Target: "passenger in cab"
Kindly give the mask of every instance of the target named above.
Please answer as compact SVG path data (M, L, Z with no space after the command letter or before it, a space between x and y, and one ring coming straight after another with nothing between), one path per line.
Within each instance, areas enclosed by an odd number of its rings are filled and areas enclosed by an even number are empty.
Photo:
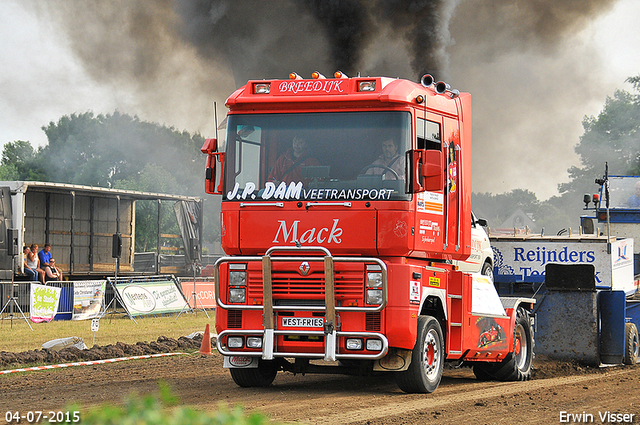
M277 184L283 181L287 183L303 181L302 171L302 167L307 166L318 166L320 164L316 158L310 156L308 149L308 142L302 136L294 136L292 144L292 148L288 149L276 162L267 180Z

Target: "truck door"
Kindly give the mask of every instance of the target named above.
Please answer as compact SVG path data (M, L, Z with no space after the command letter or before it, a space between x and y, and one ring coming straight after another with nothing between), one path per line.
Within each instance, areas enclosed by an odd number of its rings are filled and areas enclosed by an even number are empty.
M415 242L417 251L427 251L427 257L437 257L441 255L444 241L444 225L445 193L445 182L443 181L439 190L431 192L421 192L417 193L416 198L417 205L416 212L416 223L417 235ZM437 116L432 116L426 120L422 118L417 118L416 125L417 145L417 149L437 150L442 152L441 132L442 124L442 118Z

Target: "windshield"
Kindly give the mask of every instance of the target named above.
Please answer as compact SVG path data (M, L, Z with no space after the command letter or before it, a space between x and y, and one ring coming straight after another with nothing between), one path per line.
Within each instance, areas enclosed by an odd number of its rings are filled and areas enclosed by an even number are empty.
M623 177L609 176L610 200L610 208L623 208L640 209L640 176L627 176ZM601 208L605 208L604 198L602 198Z
M225 199L248 201L283 200L312 200L335 201L366 200L406 200L410 198L405 192L405 152L410 149L411 133L411 115L407 112L384 111L370 112L230 115L228 119L226 152Z

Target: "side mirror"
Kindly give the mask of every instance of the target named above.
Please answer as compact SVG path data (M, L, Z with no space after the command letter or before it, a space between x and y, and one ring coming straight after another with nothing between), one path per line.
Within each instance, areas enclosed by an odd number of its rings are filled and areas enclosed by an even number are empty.
M208 155L205 173L205 192L211 194L216 194L221 195L223 192L223 180L222 175L224 168L224 158L225 154L222 152L216 152L217 148L217 139L206 139L200 151ZM218 182L217 188L216 186L216 182ZM220 165L218 168L218 161Z
M201 148L201 152L206 154L210 154L217 151L217 139L213 138L209 139L205 139L205 141L202 147Z
M442 190L444 186L444 166L443 153L438 150L426 150L421 149L408 151L408 155L410 160L410 178L409 193L416 193L424 191L435 191Z

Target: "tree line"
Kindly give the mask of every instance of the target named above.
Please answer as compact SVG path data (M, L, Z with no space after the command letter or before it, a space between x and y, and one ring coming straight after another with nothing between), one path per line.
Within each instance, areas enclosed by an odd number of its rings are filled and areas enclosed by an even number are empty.
M4 144L0 166L0 180L37 181L53 182L162 193L205 197L203 180L205 159L200 149L205 139L199 134L192 134L159 124L142 121L137 117L116 111L112 114L77 113L63 116L57 121L42 127L48 139L48 145L35 148L29 141L18 140ZM138 201L136 211L136 252L155 250L157 229L157 205L151 201ZM206 209L204 242L214 243L217 235L217 214ZM168 207L162 210L162 232L179 234L172 209Z
M575 148L581 163L568 169L569 181L558 185L559 195L541 202L532 191L517 189L503 194L473 193L473 205L475 212L488 220L490 227L500 226L514 211L519 210L525 213L535 224L531 230L535 232L544 232L549 235L571 228L577 234L580 215L593 215L583 210L583 195L596 193L598 187L594 179L603 177L606 161L611 175L640 175L640 75L626 79L634 87L631 92L617 89L612 96L608 96L602 109L597 116L585 116L582 123L584 131Z

